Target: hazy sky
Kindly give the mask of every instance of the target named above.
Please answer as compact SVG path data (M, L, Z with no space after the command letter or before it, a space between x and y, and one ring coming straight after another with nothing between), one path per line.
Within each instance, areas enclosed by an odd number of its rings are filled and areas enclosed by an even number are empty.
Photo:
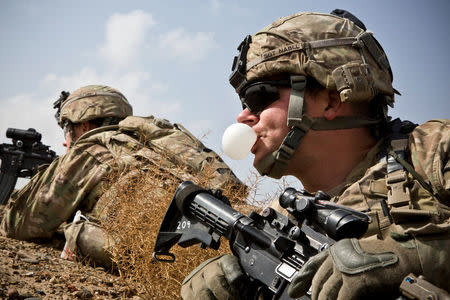
M327 13L336 8L346 9L360 18L383 46L389 58L394 75L394 86L402 93L390 115L420 123L433 118L448 118L450 112L449 97L449 46L450 42L449 21L450 1L381 0L377 1L340 1L338 7L335 1L236 1L232 0L178 1L38 1L2 0L0 4L0 91L0 142L6 142L5 133L8 127L35 128L43 134L43 142L51 145L59 154L63 153L62 143L63 135L53 116L52 104L62 90L72 91L87 84L107 84L122 91L133 105L135 115L154 115L181 123L204 141L207 145L221 154L221 139L224 129L234 121L241 108L239 101L228 81L232 61L238 45L247 34L253 34L278 18L302 11L314 11ZM252 169L252 156L241 162L223 158L244 181Z

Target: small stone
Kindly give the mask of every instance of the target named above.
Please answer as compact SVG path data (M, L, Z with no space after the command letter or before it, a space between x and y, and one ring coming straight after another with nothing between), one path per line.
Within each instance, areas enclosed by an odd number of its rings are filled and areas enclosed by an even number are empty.
M78 290L77 289L74 285L70 284L69 285L68 283L67 288L69 291L69 292L73 292Z
M49 281L49 283L56 283L56 279L57 280L55 276L53 276Z
M38 264L39 262L38 260L31 258L23 258L22 260L25 262L33 264Z
M14 288L9 288L7 292L8 299L15 299L19 297L19 293L17 289L13 287Z
M31 258L33 257L24 251L19 251L16 253L16 257L21 258Z
M28 272L24 274L24 276L29 277L33 276L34 274L34 272Z
M33 296L34 295L28 292L26 292L20 295L20 299L39 299L41 298L37 298Z
M88 289L84 288L74 293L74 296L80 299L89 299L93 297L93 295Z

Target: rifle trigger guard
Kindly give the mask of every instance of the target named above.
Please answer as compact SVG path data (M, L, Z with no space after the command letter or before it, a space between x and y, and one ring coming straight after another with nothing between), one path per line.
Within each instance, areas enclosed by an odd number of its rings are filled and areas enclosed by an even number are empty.
M162 262L169 262L171 263L175 261L175 256L173 253L167 252L166 253L162 252L153 252L153 254L152 255L155 260Z

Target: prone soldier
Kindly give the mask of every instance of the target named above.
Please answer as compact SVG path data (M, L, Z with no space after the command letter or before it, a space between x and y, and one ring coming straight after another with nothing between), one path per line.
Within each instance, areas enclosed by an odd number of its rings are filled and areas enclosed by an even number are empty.
M169 174L171 169L182 163L184 168L193 174L207 167L213 169L211 187L218 188L230 181L238 185L242 184L215 152L208 149L180 124L173 124L166 120L153 117L140 117L132 116L132 108L125 96L116 89L102 85L90 85L78 89L70 94L64 92L55 104L57 121L64 131L66 154L59 157L46 167L41 168L26 186L12 194L1 224L0 232L6 236L22 240L38 240L51 238L60 228L63 223L68 223L63 228L67 243L67 253L62 256L69 257L76 252L91 259L97 264L107 267L111 266L110 256L105 249L112 244L103 229L96 224L79 218L80 214L91 215L95 218L97 201L112 185L107 175L116 172L127 174L130 170L145 170L152 166L166 169ZM77 221L71 222L76 217Z

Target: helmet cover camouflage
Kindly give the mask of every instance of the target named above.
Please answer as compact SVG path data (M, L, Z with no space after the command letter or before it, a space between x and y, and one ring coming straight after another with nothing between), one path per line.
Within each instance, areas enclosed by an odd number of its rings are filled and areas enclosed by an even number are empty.
M394 91L392 84L392 73L386 56L382 48L369 32L362 29L349 20L334 15L315 13L298 13L291 16L279 19L252 36L246 57L247 61L245 77L246 82L253 82L266 78L283 75L302 75L312 77L328 90L336 90L341 93L341 101L346 102L368 101L378 94L388 97L388 103L393 101Z
M102 85L89 85L78 89L69 95L69 96L61 105L59 120L59 124L62 128L65 122L78 123L96 119L111 117L122 119L128 116L132 115L132 108L125 96L116 89Z

